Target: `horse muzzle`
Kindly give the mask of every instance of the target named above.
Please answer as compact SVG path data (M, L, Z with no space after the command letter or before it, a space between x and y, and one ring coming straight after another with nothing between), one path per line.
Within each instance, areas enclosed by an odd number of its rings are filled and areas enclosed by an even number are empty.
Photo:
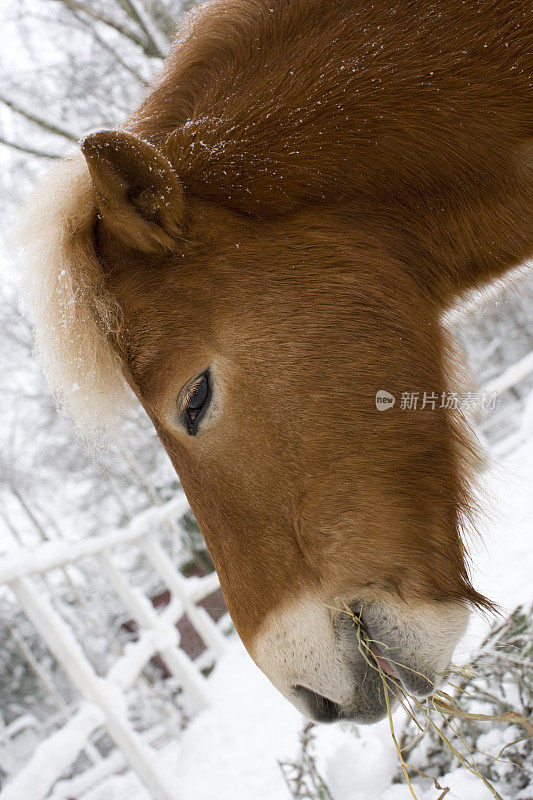
M353 601L349 604L327 603L309 597L277 614L273 614L262 628L251 651L256 662L274 684L304 715L317 722L351 720L364 724L377 722L396 706L399 698L404 692L419 699L429 696L442 680L450 664L453 651L467 624L468 612L462 603L420 603L410 606L402 601Z

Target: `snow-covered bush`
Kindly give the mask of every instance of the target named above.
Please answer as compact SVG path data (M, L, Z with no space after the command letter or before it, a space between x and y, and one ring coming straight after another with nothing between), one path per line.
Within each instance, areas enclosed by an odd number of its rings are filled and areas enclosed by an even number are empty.
M443 735L427 723L427 718L419 711L415 711L415 719L408 724L401 741L402 753L406 761L413 766L411 773L413 777L423 773L438 779L461 765L453 750L457 751L472 768L473 772L479 772L506 798L529 798L533 796L533 606L517 608L509 617L492 629L468 667L451 676L446 690L450 695L453 705L466 712L464 717L432 711L431 716ZM420 728L425 731L422 738Z

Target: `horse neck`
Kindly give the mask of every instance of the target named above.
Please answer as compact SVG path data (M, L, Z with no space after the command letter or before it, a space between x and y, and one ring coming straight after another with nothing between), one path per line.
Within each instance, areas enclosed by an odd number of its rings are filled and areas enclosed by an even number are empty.
M499 175L491 174L476 181L471 179L455 187L448 186L415 196L392 197L367 215L375 234L379 236L393 255L399 259L421 288L443 309L452 305L466 293L504 277L508 271L524 263L533 253L533 227L531 221L531 209L533 205L533 182L525 170L508 165Z

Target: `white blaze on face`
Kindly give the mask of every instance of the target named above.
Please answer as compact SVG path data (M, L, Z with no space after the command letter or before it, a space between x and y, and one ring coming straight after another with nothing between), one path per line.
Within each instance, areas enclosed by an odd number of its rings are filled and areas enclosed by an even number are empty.
M336 613L317 597L308 595L293 602L282 610L277 610L268 615L260 629L250 650L257 664L278 690L288 698L302 713L307 714L307 708L294 693L293 686L303 686L330 699L341 706L348 704L353 694L353 678L345 666L342 649L338 645L333 623Z
M304 702L294 691L294 686L302 686L325 697L344 708L355 709L361 692L360 677L365 668L363 657L358 655L358 641L355 626L352 639L348 616L342 633L334 622L340 618L342 604L338 601L327 602L310 593L267 615L250 648L254 660L280 692L305 714L309 713ZM419 603L415 606L392 598L386 602L366 601L364 608L365 622L372 638L382 641L394 651L394 659L410 668L419 670L438 682L439 676L450 664L453 652L467 625L469 613L466 607L459 603ZM359 658L361 666L353 668ZM381 648L386 657L388 650Z

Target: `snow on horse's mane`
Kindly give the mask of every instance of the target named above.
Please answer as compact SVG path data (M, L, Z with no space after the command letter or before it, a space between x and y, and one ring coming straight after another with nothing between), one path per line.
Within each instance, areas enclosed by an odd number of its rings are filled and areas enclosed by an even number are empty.
M96 212L93 190L85 161L81 154L60 162L26 205L15 235L15 243L21 253L24 272L24 292L34 323L37 349L47 381L59 402L72 416L79 432L84 436L107 425L118 413L126 411L133 406L133 397L123 377L120 360L108 337L120 328L120 311L114 301L103 290L102 273L94 252L92 230Z

